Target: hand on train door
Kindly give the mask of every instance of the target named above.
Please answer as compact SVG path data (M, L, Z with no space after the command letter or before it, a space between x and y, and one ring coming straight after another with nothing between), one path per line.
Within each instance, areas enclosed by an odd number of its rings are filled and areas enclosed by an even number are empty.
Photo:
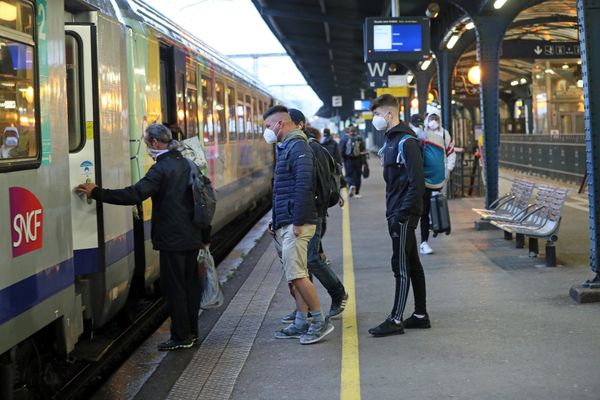
M76 189L77 193L85 194L88 199L91 198L91 194L94 188L98 187L97 186L96 184L89 182L85 182L87 183L80 184Z

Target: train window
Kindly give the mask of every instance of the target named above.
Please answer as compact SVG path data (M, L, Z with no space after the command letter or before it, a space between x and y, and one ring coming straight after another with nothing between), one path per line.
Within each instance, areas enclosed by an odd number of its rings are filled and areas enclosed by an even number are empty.
M40 153L39 149L40 141L36 117L36 107L37 93L34 77L35 54L33 46L14 41L7 38L0 37L0 159L0 169L9 168L20 165L30 165L32 161L38 161ZM28 31L22 27L23 20L19 18L20 13L27 8L16 2L8 2L6 7L16 6L17 19L16 26L14 19L12 27L18 30ZM5 24L0 17L0 26Z
M235 101L235 93L233 87L227 87L228 120L229 136L229 141L233 141L237 140L236 118Z
M260 136L259 118L258 107L258 103L256 97L252 97L253 111L253 126L254 130L255 138L259 138Z
M67 97L66 95L67 104L68 134L69 140L69 151L72 153L77 152L82 149L85 143L85 127L84 106L82 64L82 56L80 44L78 38L68 33L65 38L65 54Z
M215 120L215 127L217 132L218 142L219 144L223 144L227 142L226 124L225 115L225 93L224 84L221 82L216 82L215 88L216 90Z
M245 122L244 113L245 111L243 103L243 98L244 100L243 94L238 91L238 101L236 105L236 111L238 131L238 136L239 140L243 140L245 136L244 131L245 133Z
M4 27L24 33L28 35L33 35L34 14L32 6L17 0L2 0L0 3L0 26Z
M187 84L186 95L186 133L188 138L196 137L199 133L198 114L198 106L197 99L198 95L197 84L197 79L196 72L189 67L186 72L186 80Z
M203 116L202 120L204 143L214 143L213 112L212 80L210 78L202 76L201 80L202 86L202 112Z
M253 135L253 130L252 123L253 119L252 114L252 110L251 106L252 102L250 95L246 95L245 98L246 102L245 106L246 116L246 127L245 132L246 130L247 135L246 135L248 139L252 139Z

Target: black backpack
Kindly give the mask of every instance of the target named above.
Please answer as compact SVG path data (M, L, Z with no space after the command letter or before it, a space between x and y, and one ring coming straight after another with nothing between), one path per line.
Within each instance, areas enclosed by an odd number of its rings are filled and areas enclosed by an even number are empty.
M196 164L190 160L186 159L190 165L189 185L191 186L194 203L194 211L192 221L195 226L204 229L210 228L215 213L216 205L216 197L210 179L203 175Z
M309 145L315 157L316 181L316 199L317 209L322 210L334 206L338 203L340 195L340 191L341 171L329 153L316 139L310 138Z

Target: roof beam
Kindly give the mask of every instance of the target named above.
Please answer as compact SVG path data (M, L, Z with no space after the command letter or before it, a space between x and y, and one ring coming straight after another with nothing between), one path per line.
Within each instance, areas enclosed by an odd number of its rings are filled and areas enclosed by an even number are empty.
M363 30L363 21L360 17L352 18L342 18L320 13L314 13L303 11L294 11L286 9L277 9L269 7L261 7L259 10L260 13L267 16L310 21L315 22L319 22L345 26L350 28Z

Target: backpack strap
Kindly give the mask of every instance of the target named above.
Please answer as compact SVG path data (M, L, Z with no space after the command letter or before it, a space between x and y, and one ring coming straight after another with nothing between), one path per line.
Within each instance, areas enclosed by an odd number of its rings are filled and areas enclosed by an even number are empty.
M396 163L399 164L405 165L406 163L405 156L404 158L403 146L406 141L410 139L413 139L418 141L418 139L408 134L405 134L400 140L398 144L398 149L397 154Z

